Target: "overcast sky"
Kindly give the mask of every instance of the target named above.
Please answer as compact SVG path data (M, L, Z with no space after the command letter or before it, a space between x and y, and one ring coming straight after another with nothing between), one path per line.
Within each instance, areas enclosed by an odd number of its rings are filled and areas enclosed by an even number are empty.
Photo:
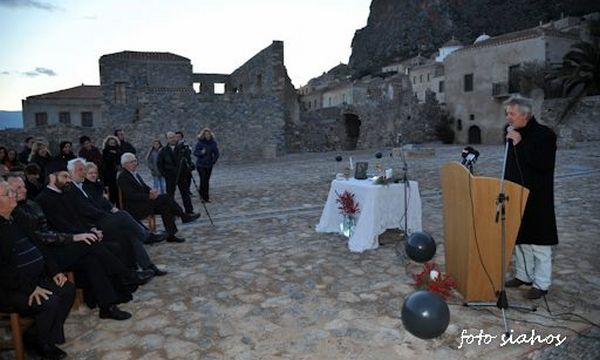
M355 30L366 26L371 0L59 0L0 0L0 110L21 110L21 100L28 96L72 87L82 84L99 85L98 59L101 55L126 50L171 52L189 58L196 73L230 73L274 40L284 40L285 63L289 76L296 87L303 85L310 79L342 62L346 64L351 53L351 43Z

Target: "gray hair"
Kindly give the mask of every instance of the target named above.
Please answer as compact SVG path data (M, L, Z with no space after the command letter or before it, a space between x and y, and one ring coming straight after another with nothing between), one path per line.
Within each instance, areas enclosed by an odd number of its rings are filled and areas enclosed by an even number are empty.
M121 159L121 166L123 166L127 163L135 159L136 159L136 157L133 153L129 152L126 152L122 154Z
M67 164L67 170L71 173L74 169L77 163L82 163L85 167L86 161L84 158L79 157L68 161Z
M504 106L506 107L511 106L517 106L519 110L519 112L523 114L527 114L532 115L533 103L532 99L519 96L511 96L509 99L504 102Z

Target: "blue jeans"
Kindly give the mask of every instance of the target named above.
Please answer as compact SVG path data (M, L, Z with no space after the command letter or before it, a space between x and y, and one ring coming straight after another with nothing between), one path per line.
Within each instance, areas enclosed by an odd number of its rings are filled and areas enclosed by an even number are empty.
M166 183L165 178L161 176L153 176L153 184L155 189L159 191L160 194L164 194L165 193Z

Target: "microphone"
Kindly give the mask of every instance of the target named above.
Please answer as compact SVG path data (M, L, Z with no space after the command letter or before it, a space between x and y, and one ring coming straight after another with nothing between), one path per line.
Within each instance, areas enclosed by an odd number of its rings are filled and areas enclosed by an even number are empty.
M513 126L511 125L509 125L506 129L507 133L508 133L515 130ZM513 140L509 138L508 137L507 142L508 142L512 144L513 144Z
M474 164L477 160L479 155L480 155L479 151L470 146L466 146L462 151L461 155L462 159L461 164L466 166Z

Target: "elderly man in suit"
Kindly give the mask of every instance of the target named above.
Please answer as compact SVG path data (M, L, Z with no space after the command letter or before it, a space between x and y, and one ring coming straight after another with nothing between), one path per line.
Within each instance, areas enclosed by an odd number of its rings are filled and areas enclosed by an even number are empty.
M136 156L132 153L124 153L121 158L121 164L124 170L120 174L118 178L118 184L123 196L124 208L135 218L140 220L152 214L160 214L168 236L166 241L171 242L182 242L186 240L176 236L178 230L174 220L176 216L181 218L183 223L187 223L192 222L199 218L199 214L190 215L185 213L183 209L177 204L173 198L165 194L159 194L157 190L150 188L136 171L138 166L138 162Z
M42 358L51 359L63 359L67 354L55 345L65 343L63 325L68 315L73 301L75 289L74 285L68 282L66 276L60 272L53 258L38 241L30 229L23 227L13 220L12 214L17 204L16 192L10 188L7 182L0 178L0 306L12 306L20 313L34 316L38 339L37 351Z

